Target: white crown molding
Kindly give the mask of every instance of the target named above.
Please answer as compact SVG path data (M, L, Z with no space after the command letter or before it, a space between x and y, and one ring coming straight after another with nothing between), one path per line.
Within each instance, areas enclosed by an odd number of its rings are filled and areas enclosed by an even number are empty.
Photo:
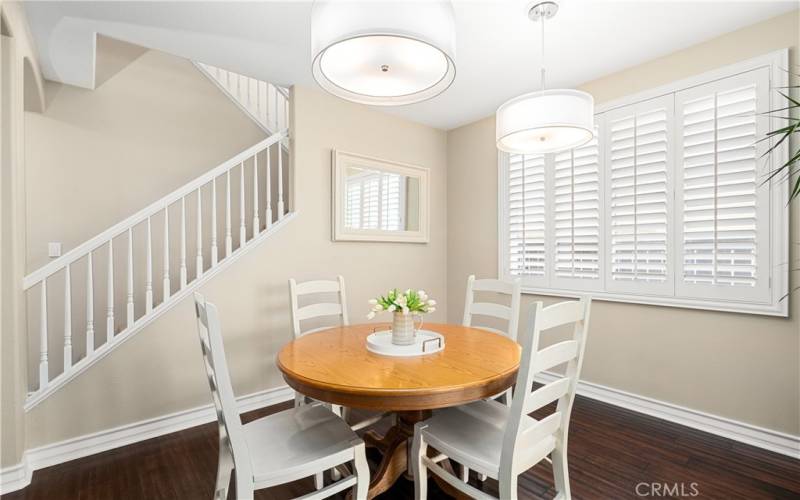
M0 494L5 494L26 487L30 482L33 471L72 460L106 451L211 422L217 418L212 403L202 406L78 437L28 450L23 455L22 460L19 464L0 470ZM287 386L281 386L236 398L241 412L247 412L293 399L295 393Z
M688 408L586 381L579 381L576 394L613 405L699 430L794 458L800 460L800 437ZM549 383L562 376L552 372L542 372L535 378L538 383Z

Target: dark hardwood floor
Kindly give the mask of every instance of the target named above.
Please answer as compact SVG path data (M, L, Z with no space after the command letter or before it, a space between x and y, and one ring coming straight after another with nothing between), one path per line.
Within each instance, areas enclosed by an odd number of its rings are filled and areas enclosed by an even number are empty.
M573 498L578 499L675 498L756 499L800 498L800 461L578 396L573 412L569 440L569 466ZM217 453L216 424L208 424L34 472L30 487L4 496L2 500L189 499L211 500L215 480ZM520 498L547 499L555 496L549 464L540 464L521 476L519 482ZM313 482L307 479L277 488L257 492L256 499L284 499L299 496L312 490ZM413 484L402 480L381 499L413 499ZM289 407L287 403L247 414L245 421ZM488 492L497 495L497 483L489 479L481 486ZM428 498L447 498L433 484Z

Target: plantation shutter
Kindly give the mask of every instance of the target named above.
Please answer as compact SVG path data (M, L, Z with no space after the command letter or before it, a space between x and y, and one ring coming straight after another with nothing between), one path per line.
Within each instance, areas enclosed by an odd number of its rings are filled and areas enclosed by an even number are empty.
M403 230L402 223L402 214L401 183L403 176L396 174L383 173L381 180L381 195L382 199L381 222L381 229L388 230Z
M679 216L676 223L682 230L682 237L678 239L679 253L678 294L703 298L769 300L769 186L760 186L765 172L760 172L760 158L768 145L757 140L768 132L768 119L758 114L768 111L769 69L762 68L679 92L676 96L678 126L678 182L682 189L678 197Z
M606 233L608 243L607 288L612 291L653 294L672 294L673 288L671 224L672 198L671 166L673 146L670 132L673 126L673 96L664 96L616 109L607 113L606 122L607 159L606 163L607 189L609 204Z
M553 191L551 220L553 225L550 235L553 245L552 253L553 257L552 286L556 288L585 289L597 289L601 281L601 205L600 160L598 140L596 139L584 146L554 155L552 159Z
M508 201L507 208L508 234L507 238L508 272L511 276L525 277L528 282L542 282L546 278L545 219L545 162L543 156L517 155L508 155Z

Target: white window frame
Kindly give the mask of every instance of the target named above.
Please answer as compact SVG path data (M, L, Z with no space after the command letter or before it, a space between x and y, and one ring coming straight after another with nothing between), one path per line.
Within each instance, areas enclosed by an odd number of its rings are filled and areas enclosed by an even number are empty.
M770 241L768 268L769 278L769 300L765 302L746 300L710 299L677 295L681 288L677 284L682 266L682 256L677 243L680 234L676 225L679 221L674 212L677 200L677 189L673 189L672 205L673 210L668 219L669 230L671 275L674 294L659 295L646 292L607 291L609 259L608 227L601 228L601 274L605 279L598 280L596 289L590 286L570 288L556 287L553 279L552 236L546 247L546 261L545 276L534 281L522 278L522 293L564 297L576 297L589 293L595 299L619 302L788 317L789 268L789 209L788 204L789 182L774 179L758 189L769 189ZM677 92L767 66L770 76L769 109L776 109L781 103L774 88L788 86L788 49L785 48L743 61L602 104L596 107L600 125L603 129L604 114L617 108L668 95L674 99ZM514 278L508 271L507 209L508 185L508 155L498 151L498 276L505 279ZM606 174L610 166L603 155L601 170L601 215L604 226L608 226L608 203L609 197ZM788 160L788 144L784 143L769 156L769 170ZM681 177L677 175L676 150L678 127L673 127L672 146L672 169L669 175L672 186ZM553 172L545 172L546 194L550 196L548 181L552 182ZM773 117L769 127L774 130L782 125L779 119ZM601 139L600 154L606 155L607 143ZM553 223L547 225L548 235L551 230Z

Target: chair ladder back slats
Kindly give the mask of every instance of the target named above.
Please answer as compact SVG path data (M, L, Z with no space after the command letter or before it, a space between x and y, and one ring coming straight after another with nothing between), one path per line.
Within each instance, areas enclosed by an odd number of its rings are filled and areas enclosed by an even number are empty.
M473 284L473 290L480 292L492 292L507 295L513 294L515 286L513 282L503 280L491 279L474 279Z
M511 318L511 308L500 304L484 302L474 302L471 307L471 315L478 315L489 316L509 321Z
M198 324L198 331L202 344L203 356L218 420L225 429L225 434L231 443L230 450L236 450L232 457L238 474L248 477L252 476L251 460L249 456L236 455L247 453L247 445L244 437L244 433L227 366L218 314L214 304L206 303L202 294L194 293Z
M474 328L487 331L493 333L504 336L506 336L506 332L502 330L486 326L480 325L482 326L476 326L472 328Z
M578 355L579 345L576 340L566 340L550 346L537 352L534 364L534 370L536 374L574 359Z
M340 287L338 281L318 280L314 280L296 284L296 292L298 296L319 293L338 293Z
M558 431L562 424L562 418L563 416L561 412L556 411L539 421L535 424L527 428L520 433L518 446L524 449L532 446L546 437L554 434Z
M549 306L543 310L547 312L540 320L538 327L541 330L548 330L563 325L577 322L583 320L585 312L583 301L566 301Z
M560 378L541 387L534 391L527 400L524 411L527 415L559 399L569 391L570 387L570 379L566 378Z
M289 279L290 303L293 330L295 339L311 331L302 331L300 322L317 318L335 316L339 317L339 325L349 325L347 310L344 278L338 275L336 280L315 280L298 283L293 279ZM338 296L338 303L326 302L318 302L300 306L300 297L305 295L322 294L331 294L335 292ZM314 328L315 331L322 328Z
M522 357L516 380L516 388L528 388L528 390L515 390L504 436L500 465L501 481L510 480L519 467L525 467L520 461L525 445L553 434L557 449L565 449L569 419L583 357L591 302L590 298L583 298L578 301L564 302L544 308L542 302L536 302L530 309L528 322L529 334L523 340ZM572 338L539 350L541 331L574 322ZM566 362L567 366L562 378L531 391L536 373ZM558 401L555 411L530 428L523 425L528 414L556 400Z
M340 304L330 303L315 303L302 307L297 310L297 316L300 321L326 316L340 316L342 313L342 309Z
M476 279L474 275L469 275L467 282L464 312L462 324L466 326L478 326L473 324L473 316L481 316L499 319L507 323L507 330L501 333L516 341L519 319L521 286L519 280ZM510 296L510 304L506 305L492 302L475 302L475 292L488 292L502 295ZM486 328L496 332L499 330Z

